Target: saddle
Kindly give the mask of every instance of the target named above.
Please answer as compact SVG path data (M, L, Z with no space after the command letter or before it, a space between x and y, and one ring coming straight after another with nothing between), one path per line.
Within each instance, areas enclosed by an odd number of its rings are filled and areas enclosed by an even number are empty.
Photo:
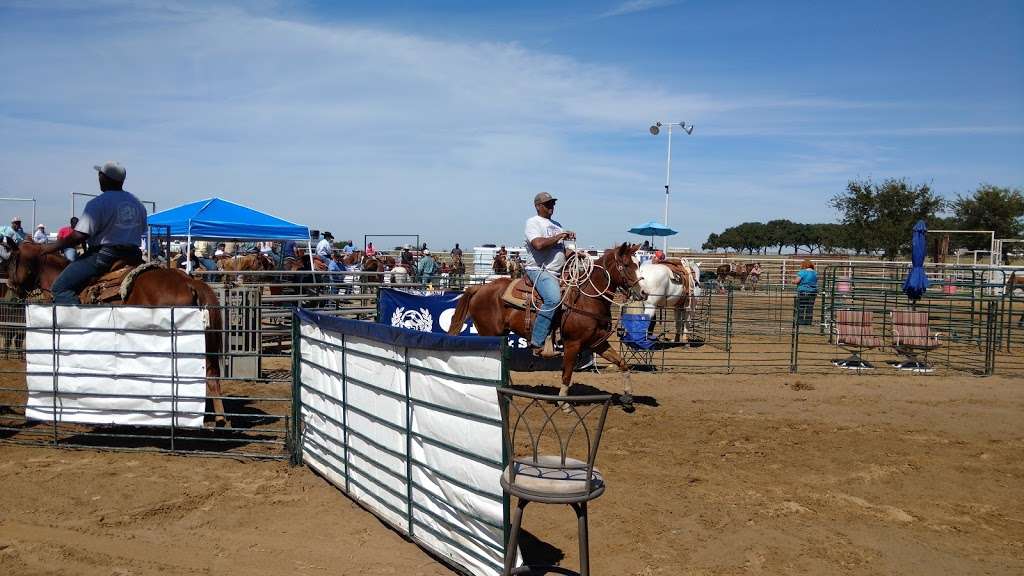
M524 275L523 277L513 280L507 287L502 295L502 300L506 303L523 310L534 309L538 307L544 303L543 299L540 294L534 291L534 285L528 276ZM561 288L565 288L564 283L561 283Z
M668 267L672 273L671 281L678 284L691 284L691 270L680 262L674 262L667 260L657 263L659 264Z
M140 264L122 259L115 262L110 271L94 279L83 289L79 293L79 299L82 304L99 304L126 300L137 277L145 271L161 267L161 263L154 261Z

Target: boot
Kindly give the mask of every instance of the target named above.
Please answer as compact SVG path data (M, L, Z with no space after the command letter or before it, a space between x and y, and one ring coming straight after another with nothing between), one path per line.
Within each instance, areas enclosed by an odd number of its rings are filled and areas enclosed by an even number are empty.
M558 357L560 354L554 350L553 340L550 336L545 339L544 346L541 348L533 348L533 354L537 357L547 359Z

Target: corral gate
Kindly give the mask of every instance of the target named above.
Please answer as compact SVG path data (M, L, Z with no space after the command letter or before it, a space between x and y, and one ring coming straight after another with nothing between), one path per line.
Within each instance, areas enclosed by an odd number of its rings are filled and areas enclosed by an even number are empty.
M221 377L226 378L259 378L261 367L261 344L262 336L260 315L262 288L258 286L222 286L217 290L224 316L223 349L224 354L221 361Z

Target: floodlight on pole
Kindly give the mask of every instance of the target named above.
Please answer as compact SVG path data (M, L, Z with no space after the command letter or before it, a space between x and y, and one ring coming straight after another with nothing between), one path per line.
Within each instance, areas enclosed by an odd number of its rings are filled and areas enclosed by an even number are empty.
M651 125L649 129L650 134L654 136L659 135L663 126L668 126L668 145L666 175L665 192L665 197L664 224L668 227L670 182L671 174L671 164L672 132L674 126L678 126L688 135L692 135L694 126L685 122L671 123L664 124L659 121ZM663 241L663 248L667 256L667 236Z

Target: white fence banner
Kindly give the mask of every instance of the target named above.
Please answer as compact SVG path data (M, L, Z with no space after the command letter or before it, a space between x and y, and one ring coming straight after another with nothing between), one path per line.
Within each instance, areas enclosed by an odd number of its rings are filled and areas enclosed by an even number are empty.
M36 420L101 424L202 427L206 395L205 341L203 311L198 308L162 308L115 306L73 306L29 305L26 314L27 418Z
M504 466L500 412L495 388L503 383L502 338L454 337L320 315L301 310L296 313L300 336L297 352L298 417L301 422L301 460L399 531L460 569L476 575L501 574L508 509L499 480Z

